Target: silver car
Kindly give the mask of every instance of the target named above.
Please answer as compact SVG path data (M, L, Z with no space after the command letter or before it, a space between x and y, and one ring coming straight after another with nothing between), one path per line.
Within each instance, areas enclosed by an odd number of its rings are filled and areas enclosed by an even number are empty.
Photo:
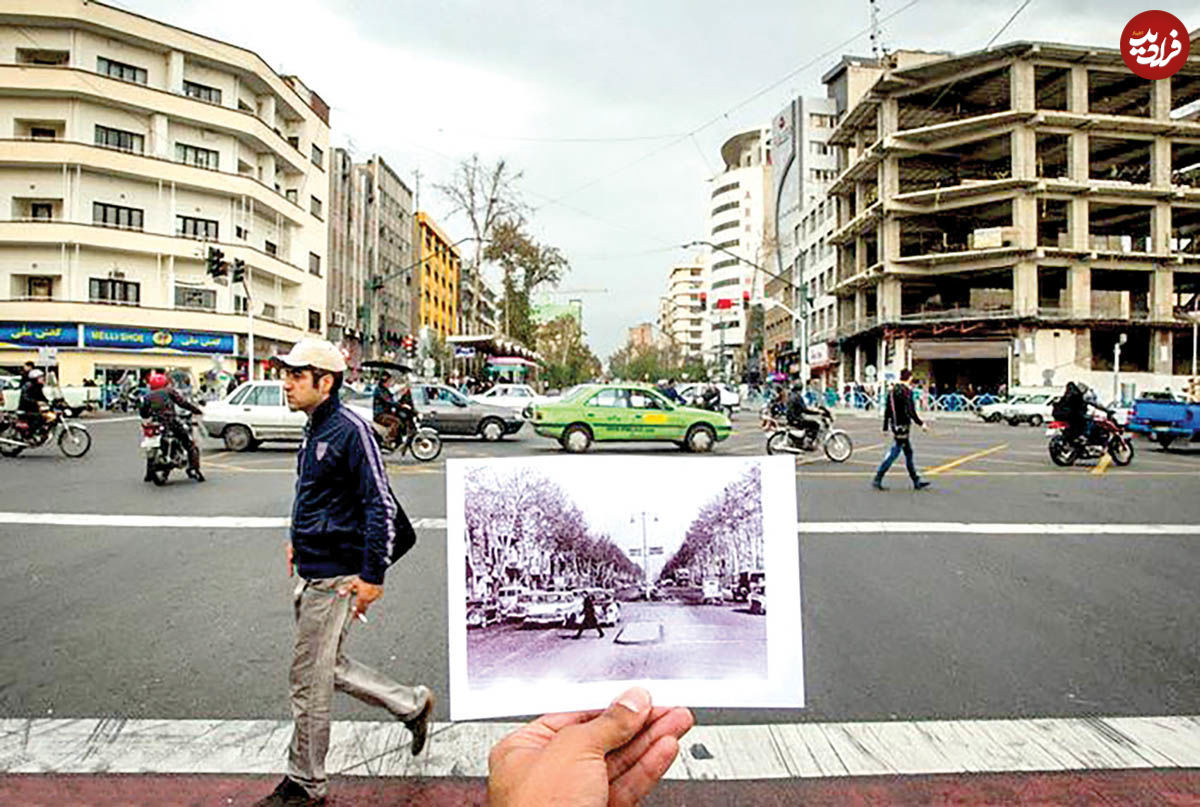
M413 401L418 411L426 416L426 425L433 427L442 435L457 435L478 436L487 441L496 441L520 431L526 420L517 412L511 409L472 401L449 387L435 384L417 383L412 386Z

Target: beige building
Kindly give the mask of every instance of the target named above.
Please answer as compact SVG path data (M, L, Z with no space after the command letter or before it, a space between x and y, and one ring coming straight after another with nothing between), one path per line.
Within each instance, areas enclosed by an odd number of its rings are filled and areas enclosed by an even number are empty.
M697 260L693 262L673 267L669 276L667 294L660 299L659 330L674 347L685 357L701 357L703 350L703 330L705 319L701 306L700 294L703 290L703 263Z
M0 366L11 367L36 356L37 347L56 347L62 381L109 380L131 368L164 367L200 372L221 364L229 371L247 353L250 327L246 309L254 307L254 355L261 360L310 333L325 333L328 106L296 77L278 75L254 52L95 2L44 0L35 3L3 1L0 8L0 136L8 139L0 153L0 304ZM205 256L211 245L221 249L227 262L245 261L249 303L241 285L206 275Z
M1200 125L1184 116L1200 96L1200 58L1192 57L1173 78L1150 82L1132 76L1117 49L1022 42L956 57L923 54L912 67L901 64L881 73L863 98L845 108L830 142L842 148L842 171L832 190L839 204L837 283L842 354L860 381L872 365L885 376L906 366L941 390L1063 383L1078 379L1112 396L1114 349L1122 339L1121 380L1140 389L1179 388L1191 363L1191 329L1185 312L1196 305L1200 276Z

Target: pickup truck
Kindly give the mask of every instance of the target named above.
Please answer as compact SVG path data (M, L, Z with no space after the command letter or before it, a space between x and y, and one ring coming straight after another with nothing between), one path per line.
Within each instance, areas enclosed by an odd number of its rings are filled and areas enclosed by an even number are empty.
M1142 434L1155 441L1165 450L1175 441L1200 442L1200 403L1190 403L1178 400L1140 399L1136 401L1127 427L1129 431Z
M52 401L60 398L65 400L72 416L77 417L82 413L99 407L101 391L100 387L59 387L51 374L47 379L45 385L46 398ZM18 407L20 396L20 376L4 375L0 377L0 394L3 397L3 411L15 411Z

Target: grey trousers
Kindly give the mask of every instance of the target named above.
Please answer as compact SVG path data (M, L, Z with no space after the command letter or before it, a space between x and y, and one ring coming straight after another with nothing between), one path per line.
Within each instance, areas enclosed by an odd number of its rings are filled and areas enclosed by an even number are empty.
M398 684L376 671L346 656L343 645L352 621L352 597L339 597L336 590L353 577L303 580L294 595L294 609L297 629L290 675L290 687L294 729L289 750L288 777L303 786L312 798L327 795L326 755L329 747L331 703L335 689L345 692L366 703L384 708L401 720L413 719L422 711L429 697L429 690L422 686L411 687Z

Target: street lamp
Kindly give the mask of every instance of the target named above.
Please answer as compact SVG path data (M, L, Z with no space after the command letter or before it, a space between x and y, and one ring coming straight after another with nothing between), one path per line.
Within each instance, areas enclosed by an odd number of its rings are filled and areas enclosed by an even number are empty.
M653 522L658 523L658 517L646 511L641 511L630 517L630 524L636 523L640 517L642 528L642 560L644 581L647 586L649 585L649 570L648 545L646 527L646 519L648 515ZM656 547L656 549L662 549L662 547Z
M1120 385L1120 370L1119 366L1120 360L1121 348L1127 341L1127 333L1120 333L1114 347L1114 358L1113 401L1117 404L1121 402Z
M1196 292L1193 297L1193 310L1187 314L1193 323L1193 332L1191 366L1191 375L1193 379L1197 378L1197 362L1198 330L1200 330L1200 292Z

